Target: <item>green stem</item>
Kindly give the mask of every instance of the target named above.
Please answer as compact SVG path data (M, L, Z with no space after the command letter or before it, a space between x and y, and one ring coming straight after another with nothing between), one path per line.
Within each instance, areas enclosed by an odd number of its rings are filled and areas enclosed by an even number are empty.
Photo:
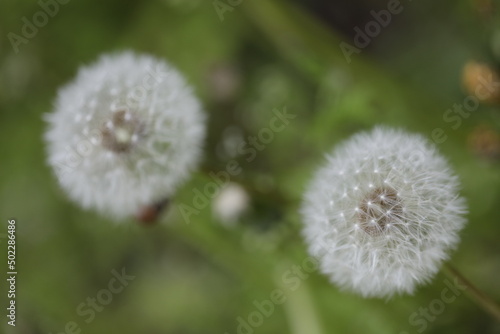
M444 265L445 272L451 277L456 278L459 282L467 287L466 292L475 302L498 321L500 322L500 306L483 292L479 290L476 286L463 276L460 271L448 263Z
M301 287L295 291L290 293L287 300L284 305L284 309L286 314L289 326L289 332L292 334L301 334L305 333L312 334L322 334L323 332L322 327L318 318L310 292L306 283L304 281Z

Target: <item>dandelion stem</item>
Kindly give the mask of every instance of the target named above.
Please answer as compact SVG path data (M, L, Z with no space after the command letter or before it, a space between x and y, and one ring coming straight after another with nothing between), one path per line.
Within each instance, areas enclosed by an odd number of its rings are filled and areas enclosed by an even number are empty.
M289 328L289 332L293 334L299 334L303 333L314 334L323 334L324 332L320 323L310 291L306 282L303 282L301 287L287 297L287 300L284 305L284 309L287 317Z
M463 285L467 286L466 293L481 307L498 321L500 322L500 306L493 300L484 293L477 288L477 287L461 274L462 273L451 264L447 263L443 266L445 270L448 275L457 279Z

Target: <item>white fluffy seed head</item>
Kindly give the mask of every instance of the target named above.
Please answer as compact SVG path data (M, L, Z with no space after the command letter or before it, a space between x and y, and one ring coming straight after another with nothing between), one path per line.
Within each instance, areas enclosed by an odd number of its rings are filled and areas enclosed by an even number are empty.
M306 193L302 207L304 226L303 232L311 254L319 259L322 272L341 288L356 292L366 297L390 297L396 293L412 293L416 286L429 280L435 275L450 249L454 248L459 239L458 234L465 222L466 204L458 193L459 184L444 158L440 156L433 145L420 136L385 128L377 128L370 132L358 134L340 145L327 158L327 163L317 172Z
M205 116L198 101L180 73L165 62L150 56L126 52L102 56L97 62L81 69L75 79L60 90L55 105L55 111L47 116L49 126L45 136L48 148L48 162L55 170L60 184L73 200L83 206L117 218L121 218L137 213L142 206L161 201L171 195L197 165L201 152L201 147L205 134Z

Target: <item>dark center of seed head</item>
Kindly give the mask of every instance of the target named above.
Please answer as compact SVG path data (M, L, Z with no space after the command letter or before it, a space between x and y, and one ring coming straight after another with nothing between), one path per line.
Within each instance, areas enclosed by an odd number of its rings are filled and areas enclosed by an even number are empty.
M137 139L140 131L140 125L137 119L133 115L123 110L113 112L111 119L103 125L101 129L102 139L102 143L105 148L116 153L123 153L129 151L134 143Z
M365 196L361 201L358 212L358 218L360 227L367 233L372 236L378 235L386 231L392 222L393 223L397 218L401 217L402 211L402 205L401 200L395 190L389 187L379 187L366 194Z

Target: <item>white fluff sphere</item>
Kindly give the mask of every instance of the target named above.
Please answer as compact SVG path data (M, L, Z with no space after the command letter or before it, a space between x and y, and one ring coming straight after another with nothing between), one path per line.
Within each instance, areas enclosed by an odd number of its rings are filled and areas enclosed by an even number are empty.
M365 297L390 297L396 293L412 293L417 285L430 280L438 271L443 260L447 259L449 250L455 247L459 239L458 234L465 222L466 205L464 199L458 195L459 183L456 176L452 173L445 159L439 155L435 147L421 136L385 128L376 128L370 132L358 134L339 145L327 159L326 164L318 170L306 193L301 210L304 222L303 233L308 244L310 253L319 260L321 271L341 288L353 291Z
M76 78L60 90L55 105L55 110L47 116L49 126L45 136L48 148L48 162L54 169L62 187L74 201L86 208L94 209L106 215L122 218L137 213L142 206L161 201L172 195L179 184L186 180L192 170L197 166L201 153L201 146L205 136L205 116L198 101L180 73L163 61L147 55L137 55L131 52L125 52L103 56L96 62L80 70Z
M220 219L221 223L227 226L235 225L237 221L244 212L248 210L250 203L250 198L246 190L242 186L237 183L231 182L221 190L219 194L214 199L212 203L212 208L216 218Z

